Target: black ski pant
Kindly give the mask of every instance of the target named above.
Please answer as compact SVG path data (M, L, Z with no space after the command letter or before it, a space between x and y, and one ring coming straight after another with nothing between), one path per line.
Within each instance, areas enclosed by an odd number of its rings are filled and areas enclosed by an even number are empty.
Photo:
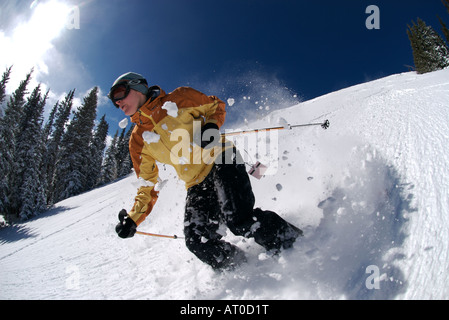
M186 203L184 230L187 248L201 260L216 269L226 269L231 268L245 260L243 252L235 246L221 239L222 235L218 233L219 226L223 223L236 235L252 238L267 250L278 251L283 248L290 248L298 236L302 235L302 231L287 222L274 212L262 210L258 208L254 209L255 199L247 172L244 164L237 164L215 164L211 172L203 182L188 189Z

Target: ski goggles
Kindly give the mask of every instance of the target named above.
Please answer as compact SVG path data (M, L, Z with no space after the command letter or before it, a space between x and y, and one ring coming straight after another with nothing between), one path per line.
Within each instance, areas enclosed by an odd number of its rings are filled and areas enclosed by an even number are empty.
M125 81L115 85L111 88L108 97L112 102L116 108L120 108L117 104L117 102L124 99L129 95L130 91L133 87L142 84L149 86L148 85L147 81L144 79L134 79L125 82Z

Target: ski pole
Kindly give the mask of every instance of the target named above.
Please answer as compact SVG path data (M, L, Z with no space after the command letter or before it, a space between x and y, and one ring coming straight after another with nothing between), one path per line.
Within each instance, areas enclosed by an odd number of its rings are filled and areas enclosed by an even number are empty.
M223 136L232 136L242 134L250 133L254 133L262 131L280 130L287 129L291 129L299 127L313 126L317 126L319 125L325 130L329 128L330 124L329 120L326 120L322 123L316 123L304 124L292 125L273 127L263 128L259 129L245 130L228 133L224 133L220 135Z
M293 129L291 128L301 127L312 126L316 126L320 125L324 130L328 129L330 127L330 123L329 120L326 120L322 123L315 123L307 124L293 125L289 125L288 128Z
M136 234L144 235L149 236L158 237L174 239L184 239L184 237L179 237L176 235L171 236L169 235L165 235L149 233L138 231L136 231Z

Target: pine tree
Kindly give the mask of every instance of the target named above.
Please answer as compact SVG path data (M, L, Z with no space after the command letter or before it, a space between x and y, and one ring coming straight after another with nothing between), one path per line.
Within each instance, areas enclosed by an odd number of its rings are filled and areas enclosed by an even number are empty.
M67 129L63 137L60 155L56 167L56 176L54 200L58 201L73 196L77 195L87 190L87 181L88 167L91 163L88 152L92 137L92 132L96 115L98 87L94 87L84 99L83 104L75 113L73 119Z
M3 73L2 78L0 81L0 126L2 122L2 120L1 119L3 115L3 110L2 105L4 100L6 96L6 85L8 82L10 78L10 74L11 72L12 66L11 66ZM2 198L4 198L3 194L1 190L6 190L7 188L6 181L0 181L0 227L2 227L6 225L7 224L2 221L5 221L3 214L4 209L3 208L3 203ZM4 173L0 173L0 178L4 178ZM0 164L2 165L1 169L3 172L3 164L0 159Z
M43 132L44 138L44 142L47 143L49 139L53 129L53 126L57 110L59 105L59 101L57 101L51 111L48 119L45 125Z
M11 193L10 186L15 185L15 174L17 167L14 161L16 158L16 140L19 130L19 124L23 116L23 106L25 102L25 94L33 71L31 71L21 83L14 93L12 95L7 105L4 118L0 118L0 211L3 215L8 216L12 213L11 207L14 207L14 203L11 202Z
M119 164L118 167L118 177L123 177L129 174L131 171L133 167L131 157L129 151L129 141L130 137L135 125L133 123L133 126L128 131L124 137L119 140L118 147L117 160Z
M17 137L16 145L17 149L15 161L18 169L16 173L15 185L11 186L13 188L14 200L15 205L14 210L21 219L24 220L34 216L46 208L45 189L45 176L42 175L41 169L42 161L45 149L42 126L43 120L43 113L48 93L42 98L39 85L33 90L24 107L24 112L20 127L20 131Z
M66 96L62 103L57 102L55 105L57 109L55 117L54 126L46 146L46 155L44 159L43 169L46 173L47 178L47 204L52 206L53 202L54 183L55 179L54 175L57 161L65 128L70 116L72 107L75 90L71 90Z
M418 73L421 74L438 70L449 66L449 49L442 38L435 31L431 26L427 26L424 21L418 18L416 25L413 21L413 26L409 26L407 31L413 52L415 67Z
M124 163L129 153L128 141L126 141L126 139L125 135L126 129L123 129L117 142L116 158L117 166L117 176L118 178L124 176L124 172L122 171L126 170L124 167Z
M3 73L2 78L0 81L0 107L1 107L6 96L6 85L8 82L10 78L10 74L11 72L12 66L11 66ZM0 108L0 117L4 116L3 115L2 112L3 114L2 108Z
M90 146L91 162L89 169L88 179L87 184L87 188L90 189L94 187L98 184L103 160L103 157L106 145L106 140L108 132L109 126L105 119L106 114L101 118L97 127Z
M102 168L100 178L100 184L106 184L117 179L118 175L117 154L118 133L118 129L114 136L111 144L107 150L105 159Z
M40 128L40 139L39 144L40 142L41 159L39 168L40 176L39 174L40 187L42 191L42 196L43 202L42 206L38 205L36 207L38 208L37 213L47 208L48 208L47 203L48 182L46 166L45 157L47 153L47 148L48 136L45 131L45 128L42 128L43 119L43 115L45 108L46 103L50 92L50 90L48 90L45 95L41 101L41 105L38 107L41 111Z

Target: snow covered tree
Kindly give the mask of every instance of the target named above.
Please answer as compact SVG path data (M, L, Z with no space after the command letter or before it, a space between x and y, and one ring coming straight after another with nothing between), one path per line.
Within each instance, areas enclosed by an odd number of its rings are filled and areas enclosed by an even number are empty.
M33 71L31 71L21 83L12 95L6 107L4 116L0 120L0 214L7 216L12 213L11 208L15 205L10 201L11 195L10 185L14 185L15 173L17 170L17 166L15 162L16 156L16 140L19 130L19 125L23 116L23 107L25 103L25 94Z
M51 111L48 119L45 125L43 132L44 138L44 142L47 143L50 136L52 132L53 128L53 126L57 110L59 105L59 101L57 101L57 102L54 106Z
M56 165L54 201L58 201L73 196L77 195L87 190L87 181L88 167L91 163L90 158L89 147L92 137L92 131L94 127L94 123L96 116L98 87L94 87L84 99L83 104L75 113L73 119L69 125L63 137L59 158Z
M117 142L116 159L117 163L117 177L119 178L127 175L131 172L132 166L129 150L129 142L130 136L134 126L125 134L126 129L123 129L119 138Z
M96 186L98 182L101 172L102 163L103 163L104 152L106 145L106 140L108 132L109 126L105 119L105 115L103 115L97 127L90 146L91 162L90 166L88 167L89 171L87 184L87 188L90 189Z
M407 31L413 52L415 67L418 73L421 74L442 69L449 66L449 48L441 37L431 26L427 26L424 21L418 18L417 23L413 22L413 26L409 26Z
M14 185L11 185L14 202L14 210L23 221L36 215L40 212L46 209L46 203L45 190L46 178L42 173L41 168L45 147L42 128L44 107L48 96L48 92L43 98L41 94L40 84L33 90L24 107L23 117L20 126L20 130L17 137L16 146L16 158L17 170L14 175L15 176Z
M47 204L51 205L53 202L54 182L55 178L54 176L56 164L61 146L61 143L65 128L70 116L75 90L71 90L66 96L62 103L57 102L55 106L57 109L53 129L52 131L46 147L46 155L44 158L43 169L46 173L47 179Z
M4 100L6 96L6 85L9 80L12 66L11 66L3 73L2 78L0 81L0 118L4 115L3 114L3 108L1 108ZM2 191L0 191L0 227L2 227L6 225L6 223L2 214L3 214L2 193ZM0 190L7 190L6 181L1 180L3 181L0 181ZM4 178L4 173L2 173L0 177L0 178ZM2 165L1 170L3 170L3 166ZM1 119L0 119L0 123L1 123Z
M100 184L106 184L117 179L118 175L118 169L116 153L117 155L118 132L118 129L114 136L111 144L107 150L105 159L102 168L100 178Z
M101 171L99 182L100 184L104 184L109 183L117 179L127 175L131 172L132 168L132 163L129 151L129 139L134 127L134 124L128 132L124 128L119 137L118 131L116 131L111 144L107 150L104 162Z
M12 66L11 66L3 73L2 78L0 81L0 107L1 107L6 96L6 85L10 78L10 74L11 72ZM2 108L0 108L0 118L3 114L1 113L3 113Z
M133 123L133 126L128 131L124 137L124 138L119 140L118 145L118 150L117 157L119 165L118 166L118 177L122 177L128 175L131 171L133 167L132 161L131 158L129 151L129 141L130 137L135 125Z

